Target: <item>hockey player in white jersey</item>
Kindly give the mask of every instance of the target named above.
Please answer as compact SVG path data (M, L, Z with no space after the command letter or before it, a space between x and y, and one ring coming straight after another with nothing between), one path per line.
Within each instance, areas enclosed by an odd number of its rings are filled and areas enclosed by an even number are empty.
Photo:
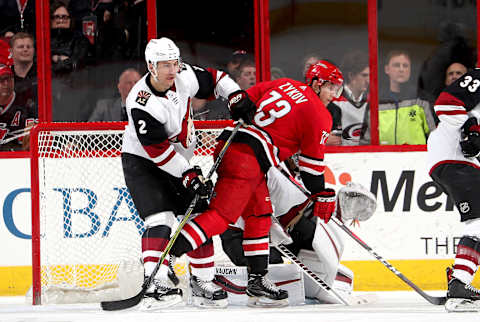
M204 69L181 62L179 49L171 39L164 38L150 40L145 51L145 56L148 72L131 90L126 101L128 121L123 139L122 156L122 164L126 183L139 214L145 223L146 229L142 237L142 253L146 278L151 275L168 242L177 215L183 215L194 194L199 194L201 199L194 212L202 211L206 206L206 201L211 189L211 183L204 181L200 167L192 167L189 162L195 148L196 140L192 118L191 101L193 97L203 99L225 97L241 88L225 73L214 69ZM188 253L192 275L190 281L194 304L202 306L224 307L228 304L226 292L211 282L214 276L213 244L210 240L200 248ZM143 309L149 310L170 306L182 302L182 290L168 282L168 269L169 255L161 265L141 304Z
M480 176L480 163L477 158L480 154L480 125L478 125L480 94L480 69L477 68L468 72L443 90L436 102L434 108L440 122L436 130L431 133L427 142L429 174L433 179L454 202L460 214L461 222L465 222L465 227L457 248L453 269L447 269L448 287L446 307L447 311L480 311L480 291L471 285L472 280L480 262L480 200L479 196Z

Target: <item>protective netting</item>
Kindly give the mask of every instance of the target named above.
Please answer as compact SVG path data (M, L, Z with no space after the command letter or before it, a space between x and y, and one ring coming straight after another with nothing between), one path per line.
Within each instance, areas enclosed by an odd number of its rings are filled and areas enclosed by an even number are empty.
M123 131L50 131L39 131L38 143L39 200L42 303L95 302L102 300L126 298L135 295L140 289L143 279L143 268L141 262L141 236L144 230L144 225L136 210L124 181L120 156ZM199 165L206 175L213 164L212 153L216 143L215 139L222 129L197 130L198 145L191 163ZM225 257L219 253L218 258Z

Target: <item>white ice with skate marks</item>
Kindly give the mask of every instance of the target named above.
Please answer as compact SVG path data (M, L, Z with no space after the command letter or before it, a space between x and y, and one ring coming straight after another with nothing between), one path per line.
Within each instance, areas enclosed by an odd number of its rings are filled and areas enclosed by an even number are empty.
M416 293L407 291L399 291L395 292L380 292L372 293L354 292L355 295L377 294L377 302L369 304L346 306L339 304L308 304L301 306L278 308L250 308L246 306L230 306L225 310L211 309L202 309L189 306L176 307L154 312L140 312L136 307L128 310L112 312L103 312L98 304L75 304L35 306L24 304L24 297L0 297L0 322L77 322L84 321L93 322L100 321L125 322L180 321L186 321L197 322L201 321L222 322L234 322L238 321L259 322L299 321L303 322L312 321L318 322L323 321L365 322L370 321L377 322L419 322L428 321L441 322L445 321L454 322L476 321L480 319L480 313L448 313L443 306L436 306L429 303ZM444 296L445 292L428 291L429 295Z

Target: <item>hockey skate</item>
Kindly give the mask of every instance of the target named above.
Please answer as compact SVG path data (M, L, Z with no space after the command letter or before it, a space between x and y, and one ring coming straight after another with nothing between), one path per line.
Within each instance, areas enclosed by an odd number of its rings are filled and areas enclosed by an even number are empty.
M227 292L220 287L215 284L211 281L206 281L202 280L196 276L192 275L190 278L190 287L192 294L193 304L198 307L207 308L223 308L227 307L228 303L228 298Z
M288 291L280 289L266 277L259 274L249 274L248 282L246 290L246 293L249 297L247 305L251 307L281 307L288 306Z
M153 311L177 305L178 304L183 303L182 290L178 288L173 288L169 286L167 280L154 279L149 287L146 292L140 304L140 311Z
M480 311L480 290L477 289L470 284L466 284L460 280L452 276L451 277L452 268L447 268L448 289L447 294L447 302L445 303L445 307L448 312L476 312Z

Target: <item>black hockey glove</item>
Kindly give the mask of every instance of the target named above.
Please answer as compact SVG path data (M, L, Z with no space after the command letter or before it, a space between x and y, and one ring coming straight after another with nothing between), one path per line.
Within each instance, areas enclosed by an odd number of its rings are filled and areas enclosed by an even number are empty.
M462 131L462 140L460 143L462 152L465 157L469 158L478 157L480 154L480 127L476 118L471 116L464 124L461 129Z
M257 108L255 104L249 98L247 93L243 90L239 90L230 94L228 100L228 107L230 111L233 120L237 120L241 119L247 124L252 124L252 121Z
M198 166L194 166L194 167L185 171L182 175L182 182L186 189L190 192L192 196L198 194L200 199L208 199L209 196L213 187L211 180L207 180L205 181L203 177L201 168Z

